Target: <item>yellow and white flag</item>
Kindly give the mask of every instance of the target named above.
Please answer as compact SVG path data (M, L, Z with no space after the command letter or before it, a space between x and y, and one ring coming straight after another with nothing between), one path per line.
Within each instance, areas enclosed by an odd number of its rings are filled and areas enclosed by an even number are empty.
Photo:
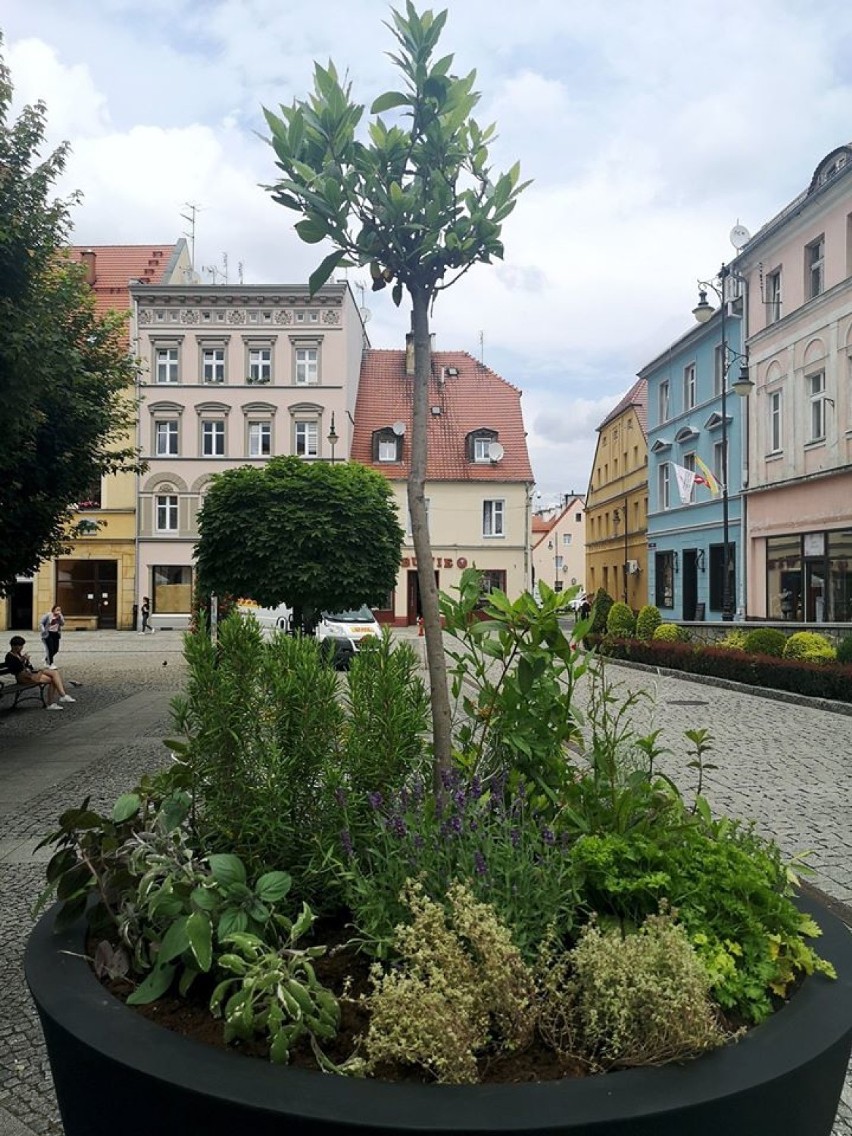
M701 472L701 476L696 475L695 480L699 483L706 485L714 497L719 495L721 491L719 483L712 472L702 460L696 456L695 459L695 464Z

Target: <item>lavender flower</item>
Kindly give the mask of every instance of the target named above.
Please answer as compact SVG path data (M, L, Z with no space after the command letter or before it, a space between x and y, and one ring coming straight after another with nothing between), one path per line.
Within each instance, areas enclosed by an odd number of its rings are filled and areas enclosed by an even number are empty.
M399 815L394 815L389 821L387 827L390 832L397 837L402 838L407 835L407 829L403 818Z
M339 807L345 808L347 803L347 796L345 790L341 787L337 787L334 791L334 798Z
M555 844L555 835L551 829L545 826L541 831L542 839L544 843L551 846Z
M375 791L368 794L368 799L370 806L373 810L378 810L381 806L383 802L383 798L381 792Z
M449 827L452 832L458 835L462 833L462 819L456 815L451 817L449 823Z
M472 799L476 800L480 798L482 794L482 786L480 776L475 774L471 780L470 789L470 795Z
M513 827L510 831L510 839L513 847L518 848L520 841L520 831L517 827Z
M340 839L342 848L346 856L352 859L355 855L350 832L346 829L340 831Z
M480 851L476 851L474 858L474 865L476 873L481 876L486 875L488 871L486 862L484 857Z

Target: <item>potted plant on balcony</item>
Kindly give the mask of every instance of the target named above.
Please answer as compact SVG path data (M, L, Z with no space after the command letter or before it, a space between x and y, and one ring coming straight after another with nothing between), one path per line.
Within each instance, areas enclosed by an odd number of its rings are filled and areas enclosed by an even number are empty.
M235 615L223 622L218 649L202 634L188 635L189 688L175 707L183 738L169 743L179 760L100 817L86 805L63 816L48 873L62 905L41 920L28 946L25 972L41 1016L66 1133L107 1134L120 1111L124 1131L278 1132L285 1123L302 1132L517 1132L649 1134L730 1132L734 1136L829 1136L852 1043L852 940L826 911L793 896L791 877L775 846L740 824L712 817L701 795L683 795L659 771L659 738L630 728L638 701L619 702L597 681L585 724L576 708L576 688L598 664L564 636L558 619L572 594L490 598L488 621L470 621L481 591L471 571L456 599L442 598L453 686L461 711L453 769L433 795L422 740L426 703L411 650L386 638L356 657L343 701L313 642L283 635L266 644L254 622ZM262 1060L208 1046L156 1024L164 998L203 990L233 1048L261 1050ZM149 1005L146 1018L103 988L90 961L103 972L126 973L133 1002ZM332 976L361 953L374 961L373 974L359 993ZM710 739L695 730L692 761L701 777ZM329 929L344 927L349 950L329 949ZM550 1078L525 1084L489 1083L490 1078Z

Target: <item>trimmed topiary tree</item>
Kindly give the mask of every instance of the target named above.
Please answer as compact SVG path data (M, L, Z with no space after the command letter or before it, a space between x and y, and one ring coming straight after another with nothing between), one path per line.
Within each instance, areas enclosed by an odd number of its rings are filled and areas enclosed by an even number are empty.
M660 640L670 642L684 642L688 641L688 633L676 623L664 622L655 628L653 635L653 640Z
M607 630L610 635L622 638L631 638L635 635L636 618L632 610L626 603L616 601L610 609L607 618Z
M592 602L593 614L593 619L590 631L594 634L604 634L607 628L607 624L609 612L615 601L603 588L599 588L596 593Z
M639 612L636 622L636 629L635 634L637 639L643 640L647 640L652 638L657 627L661 625L662 618L658 608L653 605L649 604L642 607Z
M788 638L778 629L766 627L767 628L757 628L747 633L742 647L747 653L768 655L780 658L784 656L785 646Z
M837 662L847 664L852 663L852 635L844 637L838 645L836 654Z
M788 638L785 645L783 658L796 659L812 662L826 662L835 661L836 653L830 639L816 632L808 631L795 632Z

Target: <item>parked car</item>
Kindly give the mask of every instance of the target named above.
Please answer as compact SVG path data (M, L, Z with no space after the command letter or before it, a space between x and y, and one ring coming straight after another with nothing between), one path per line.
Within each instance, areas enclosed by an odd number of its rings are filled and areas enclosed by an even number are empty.
M290 629L290 622L292 610L287 604L281 604L274 608L267 608L261 607L252 601L240 599L237 603L238 610L245 615L251 614L263 629L286 631Z
M334 665L340 667L347 666L365 638L381 635L381 629L373 613L365 604L348 610L332 613L323 611L314 633L319 641L328 645L326 649L333 652Z

